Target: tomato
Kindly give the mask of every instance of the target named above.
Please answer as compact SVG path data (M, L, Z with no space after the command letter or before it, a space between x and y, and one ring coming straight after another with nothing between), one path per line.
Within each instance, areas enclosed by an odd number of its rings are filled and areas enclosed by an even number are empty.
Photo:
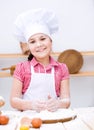
M20 130L29 130L29 126L23 125L21 125L20 128Z
M40 128L40 127L42 124L42 120L39 118L33 118L31 122L33 127L36 128Z
M0 115L0 123L1 125L5 125L8 124L9 120L9 117L8 117L4 115Z

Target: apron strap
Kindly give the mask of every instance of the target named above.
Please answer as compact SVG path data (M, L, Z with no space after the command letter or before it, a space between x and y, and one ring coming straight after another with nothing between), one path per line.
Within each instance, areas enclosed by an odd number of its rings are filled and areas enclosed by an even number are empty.
M32 65L31 66L31 71L34 75L34 69Z
M54 74L54 67L52 67L51 73Z

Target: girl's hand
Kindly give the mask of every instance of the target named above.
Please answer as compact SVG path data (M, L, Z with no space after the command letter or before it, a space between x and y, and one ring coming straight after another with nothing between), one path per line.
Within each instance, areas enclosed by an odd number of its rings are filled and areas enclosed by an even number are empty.
M48 96L48 100L46 102L46 109L49 111L53 111L51 112L58 110L60 106L60 101L57 99L51 98L53 97Z
M36 111L39 112L46 109L46 102L44 101L32 101L31 107L33 107L31 109Z

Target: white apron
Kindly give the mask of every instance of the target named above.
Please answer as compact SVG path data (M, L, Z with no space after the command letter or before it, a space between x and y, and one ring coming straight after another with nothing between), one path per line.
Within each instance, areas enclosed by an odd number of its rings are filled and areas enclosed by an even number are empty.
M34 70L33 66L31 66L32 78L30 82L30 84L27 90L23 96L23 99L28 100L47 100L48 96L49 95L54 98L58 97L56 95L55 87L54 72L54 68L52 68L51 73L45 73L47 72L43 73L35 73Z

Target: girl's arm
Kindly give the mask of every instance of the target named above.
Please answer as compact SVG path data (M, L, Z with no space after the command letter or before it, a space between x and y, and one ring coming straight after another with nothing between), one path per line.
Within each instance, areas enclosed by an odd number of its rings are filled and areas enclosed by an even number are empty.
M45 109L45 102L43 101L38 101L40 100L36 101L26 100L22 99L22 82L15 78L13 80L13 86L11 91L10 102L11 106L16 109L20 110L24 110L22 111L27 110L34 110L39 112L40 111Z
M61 83L60 93L60 97L56 99L55 99L50 96L48 96L48 101L46 103L46 109L50 111L55 111L61 108L68 108L70 105L70 96L69 83L69 79L65 79L67 80L63 80Z
M68 79L61 81L60 94L61 107L66 108L68 108L70 105L70 90L69 83L69 79Z
M20 110L24 110L31 109L31 101L27 101L22 99L22 82L15 78L13 80L13 84L10 97L10 103L13 108Z

